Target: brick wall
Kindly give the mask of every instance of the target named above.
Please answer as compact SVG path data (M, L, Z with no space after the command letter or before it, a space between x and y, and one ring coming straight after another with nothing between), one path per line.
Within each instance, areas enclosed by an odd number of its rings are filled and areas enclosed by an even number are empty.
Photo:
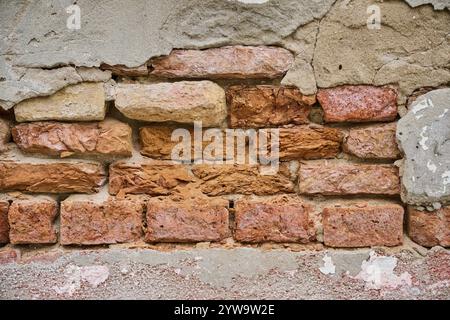
M388 86L347 85L319 90L316 95L303 95L297 88L281 86L280 81L293 62L293 55L283 48L234 46L204 50L174 50L170 55L151 60L147 69L102 65L103 69L112 71L116 85L109 93L102 83L85 82L67 87L50 96L29 99L15 105L13 114L2 116L0 127L0 242L14 244L106 245L120 243L135 244L216 242L220 245L280 243L314 244L340 248L403 245L405 230L413 241L428 247L436 245L450 246L450 207L443 207L431 213L406 206L400 200L401 186L398 167L393 163L402 157L396 142L397 88ZM259 164L175 164L169 159L176 142L171 141L171 132L178 127L192 130L193 121L201 121L206 128L256 129L279 128L281 165L275 175L263 175Z

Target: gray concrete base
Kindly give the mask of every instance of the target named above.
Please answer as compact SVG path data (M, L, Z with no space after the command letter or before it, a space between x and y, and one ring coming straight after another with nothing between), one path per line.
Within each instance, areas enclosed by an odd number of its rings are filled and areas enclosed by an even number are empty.
M406 247L391 249L328 250L295 252L284 249L267 250L245 247L229 249L219 248L160 251L152 249L140 249L116 248L88 250L55 248L37 253L22 253L22 257L14 260L14 249L6 247L0 250L0 298L5 299L406 299L450 299L450 251L439 247L429 250Z

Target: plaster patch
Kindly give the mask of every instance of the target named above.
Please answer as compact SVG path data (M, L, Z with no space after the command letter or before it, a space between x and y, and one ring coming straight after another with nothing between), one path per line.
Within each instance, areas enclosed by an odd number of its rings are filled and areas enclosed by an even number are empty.
M94 288L98 287L99 285L107 280L109 276L109 268L105 266L85 266L81 267L74 265L70 265L66 268L65 273L66 279L64 284L61 286L54 286L53 289L57 294L64 295L72 296L76 291L80 289L83 282L85 282L90 286Z
M326 275L331 274L335 274L336 268L333 262L331 257L327 255L325 255L322 260L323 260L324 264L323 266L318 269L322 272L322 273Z
M369 260L362 262L360 273L354 278L366 281L365 285L366 289L395 289L402 286L411 286L412 284L411 276L408 272L404 272L398 276L393 272L397 265L397 258L388 256L381 256L371 250Z

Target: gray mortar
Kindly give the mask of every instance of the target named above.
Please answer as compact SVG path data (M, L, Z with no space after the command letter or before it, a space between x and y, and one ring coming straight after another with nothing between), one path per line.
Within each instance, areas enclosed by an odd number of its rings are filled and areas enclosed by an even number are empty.
M345 83L398 84L400 88L399 102L403 104L411 91L424 86L437 86L450 81L448 66L448 39L450 13L446 10L434 13L430 4L412 9L403 1L375 2L383 13L382 29L377 32L366 28L367 6L374 4L372 0L349 1L345 0L272 0L257 4L250 4L239 1L209 0L135 0L132 6L120 0L78 1L81 11L81 30L68 30L65 23L69 15L65 10L74 1L64 0L28 1L0 1L0 106L7 110L24 99L52 94L65 86L83 81L83 76L72 66L97 67L102 63L136 66L143 65L153 57L168 54L174 48L204 48L235 44L283 46L297 54L296 63L283 83L296 85L306 94L315 92L316 87L330 87ZM432 2L436 10L448 5L448 1L409 1L411 7ZM104 81L101 75L84 77L90 81ZM343 65L342 71L336 68Z
M448 278L448 269L450 265L450 252L441 248L433 248L423 257L406 247L377 252L388 257L398 259L394 274L408 273L414 279L411 284L393 288L368 289L365 280L355 277L361 270L361 263L368 258L370 249L297 252L285 250L266 250L246 248L224 249L197 249L162 252L148 249L65 250L56 248L48 252L23 257L20 263L0 264L0 299L40 299L44 298L57 299L207 299L215 298L236 299L400 299L408 298L417 299L450 299L450 282ZM325 275L318 270L323 264L322 257L330 255L336 267L336 273ZM80 281L77 285L77 276L83 278L93 266L101 283L93 284L95 279ZM75 284L71 293L58 291L69 284Z

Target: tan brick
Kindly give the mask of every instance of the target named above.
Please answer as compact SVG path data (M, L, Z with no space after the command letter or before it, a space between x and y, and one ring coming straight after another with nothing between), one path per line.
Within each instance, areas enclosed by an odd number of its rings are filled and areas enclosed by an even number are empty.
M61 90L50 96L28 99L19 103L14 107L15 117L18 122L51 120L68 121L84 121L103 120L106 112L105 95L103 83L92 83L86 82L84 83L69 86Z
M6 150L7 148L7 143L9 142L10 136L10 122L2 118L0 118L0 152L2 152Z
M175 122L191 124L195 121L202 121L203 127L211 127L220 126L225 120L227 115L225 93L221 87L210 81L182 81L171 83L143 84L119 84L115 90L116 92L115 105L117 109L127 117L131 119L154 122Z
M15 126L12 130L13 139L20 149L26 152L65 157L74 155L78 156L87 155L95 155L115 157L116 156L131 156L132 152L132 131L129 125L113 119L109 119L96 123L76 123L42 122L26 123Z
M16 200L10 205L8 216L10 228L10 242L14 244L42 244L57 243L57 234L55 229L53 223L57 215L57 205L56 201L50 200L45 200L36 199L32 200Z
M403 217L404 211L402 206L395 204L371 205L362 204L351 207L346 207L338 206L326 207L323 211L323 233L325 245L333 247L355 247L378 246L394 246L402 244L403 232Z
M90 245L109 244L131 242L139 240L143 234L142 224L143 216L143 203L137 200L119 199L110 198L104 201L94 201L87 198L82 199L75 197L70 197L61 203L61 244L66 245L74 244L79 245Z
M147 210L147 230L145 240L148 242L192 242L215 241L220 241L229 236L228 218L228 201L222 199L206 198L196 198L177 200L156 198L152 198L148 203Z
M173 50L169 55L154 59L151 62L154 69L150 74L170 78L209 78L213 79L222 78L235 78L240 79L263 78L272 78L281 77L289 68L294 60L293 54L284 48L259 46L255 47L249 46L227 46L225 47L208 49L204 50Z
M235 128L260 128L277 126L289 124L304 124L309 122L308 117L311 110L311 106L315 103L315 96L306 96L301 94L298 88L294 88L265 85L259 85L257 86L231 86L226 90L227 101L230 111L230 127Z
M193 166L192 171L195 176L201 180L200 190L207 195L214 196L229 194L245 194L268 195L282 193L294 193L294 186L288 166L281 164L278 172L272 175L262 175L259 165L214 165L204 164Z
M259 199L244 199L236 201L235 210L235 217L236 227L234 236L237 241L254 243L270 241L277 242L294 242L307 243L315 240L315 232L313 223L310 217L313 208L295 196L290 196L282 195L263 200Z
M359 164L336 161L315 161L302 163L299 170L299 187L300 193L307 194L342 195L371 194L390 195L398 195L400 192L400 182L398 168L393 165L371 164Z
M343 150L348 153L360 158L367 159L397 159L401 157L396 140L396 123L387 123L389 124L372 125L356 128L351 128L343 144Z
M443 207L440 209L432 212L424 211L420 211L409 205L408 210L408 215L407 224L408 234L412 240L421 245L427 247L439 246L450 247L450 206Z
M9 229L8 216L9 202L0 200L0 244L7 243L9 242Z
M309 159L332 158L336 156L340 151L340 147L343 136L342 132L339 129L324 127L316 125L312 125L308 126L302 126L291 128L281 128L279 132L280 146L279 155L281 160Z
M105 177L104 167L99 164L92 162L80 162L76 161L66 162L61 161L55 162L41 162L33 163L10 161L0 161L0 191L22 191L38 193L92 193L97 192L100 186L104 183Z
M319 89L317 97L324 111L324 120L327 122L356 122L379 121L391 121L395 119L397 115L397 94L396 90L386 87L379 87L360 85L346 85L333 88L325 89Z
M138 194L161 195L168 195L172 193L178 188L183 186L193 181L193 177L190 176L187 167L183 165L179 165L161 161L137 163L130 163L121 161L115 163L110 166L109 183L109 190L110 194Z

